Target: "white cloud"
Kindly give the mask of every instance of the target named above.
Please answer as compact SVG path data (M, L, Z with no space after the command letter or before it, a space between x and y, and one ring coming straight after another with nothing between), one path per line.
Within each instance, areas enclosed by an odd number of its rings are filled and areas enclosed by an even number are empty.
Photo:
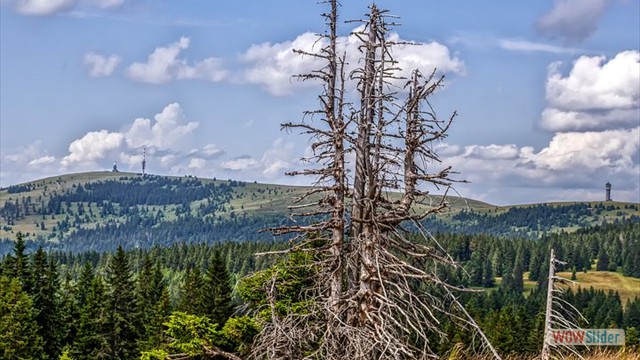
M568 131L566 130L581 131L598 130L608 128L627 128L638 124L640 116L637 109L615 109L607 111L564 111L553 108L548 108L543 111L541 121L541 126L545 129L553 131Z
M548 44L517 39L498 39L498 46L505 50L525 52L544 52L556 54L572 54L580 52L583 52L583 50L575 48L571 48L556 46Z
M152 54L148 56L147 62L143 63L137 62L130 65L128 69L128 74L131 79L142 82L153 84L161 84L169 82L173 80L190 79L200 79L215 82L222 81L228 72L223 68L221 60L216 58L207 58L189 65L185 59L178 58L181 52L189 47L191 40L187 37L181 37L179 40L165 47L157 47Z
M73 141L69 146L69 154L62 159L61 163L65 168L75 164L79 164L92 163L97 160L103 159L110 151L118 149L122 146L124 139L124 135L120 133L115 133L104 130L94 132L89 132L81 138Z
M537 154L531 153L524 156L525 160L529 160L539 168L555 171L573 171L603 169L608 168L612 171L628 171L638 169L638 152L640 148L640 127L626 130L610 130L598 132L570 133L559 133L554 136L548 145Z
M54 14L68 9L74 6L77 0L16 0L9 2L13 4L15 10L19 13L25 15L41 16Z
M199 149L192 149L189 154L190 155L194 156L203 157L209 159L218 157L224 154L225 152L216 145L214 144L208 144L203 147Z
M221 165L222 168L227 170L238 171L253 169L259 166L259 162L251 157L249 156L242 156L234 159L222 162Z
M601 19L613 1L611 0L555 0L553 8L548 12L539 18L536 23L536 28L539 33L552 38L561 38L567 42L574 43L580 42L594 33L597 29L598 23Z
M538 151L528 146L518 147L512 144L504 145L470 145L461 148L444 144L437 149L444 148L445 152L440 152L443 158L443 164L452 165L453 169L460 172L459 178L471 181L471 185L460 186L469 189L486 201L508 203L525 199L541 201L562 200L596 200L602 198L600 189L607 180L617 185L617 200L640 201L640 126L632 129L611 130L595 132L572 132L555 134L546 147ZM489 192L480 195L484 190Z
M44 176L59 173L59 166L55 157L51 155L44 149L41 141L36 141L28 145L10 149L0 148L0 186L4 187L8 185L26 181L33 180L34 176Z
M487 146L473 145L467 146L465 147L464 156L474 157L487 160L496 159L513 159L517 157L519 153L518 147L514 144L500 145L492 144Z
M125 0L7 0L2 2L6 3L13 7L15 11L23 15L30 16L47 16L65 12L73 9L77 7L93 7L101 9L106 9L117 8L124 4Z
M207 162L205 159L199 158L192 158L189 163L188 166L189 169L201 170L205 168L207 164Z
M292 76L308 73L322 66L322 61L314 57L297 54L293 50L299 50L310 53L318 53L322 47L326 45L326 39L319 39L314 33L308 32L297 36L294 40L277 43L265 43L253 45L244 53L239 58L250 67L243 74L243 81L261 86L270 93L277 96L291 95L296 87L311 86L313 82L302 82ZM413 69L417 68L428 74L436 68L442 73L463 73L465 68L463 62L451 54L446 46L436 42L427 42L414 45L404 44L396 45L393 49L393 56L402 70L398 75L407 77ZM358 66L361 55L358 48L359 42L356 35L338 37L338 53L347 52L348 73ZM406 41L400 38L397 33L390 33L389 40L401 43ZM359 27L353 31L361 31Z
M171 103L166 106L151 119L145 118L137 118L120 132L113 132L105 130L90 132L70 144L68 154L58 163L67 171L93 170L97 167L106 166L114 160L118 161L119 168L124 171L129 170L139 171L142 161L142 146L146 147L147 161L147 171L175 174L183 174L190 171L200 171L207 170L210 164L208 160L214 159L225 153L214 144L208 144L200 148L193 148L193 137L195 129L199 126L198 122L188 121L178 103Z
M293 167L292 155L292 151L294 148L294 143L286 142L279 138L273 142L272 146L263 154L261 161L263 168L262 174L268 178L272 178L283 175L283 170Z
M600 130L615 127L636 127L640 118L640 55L639 51L623 51L607 62L605 56L582 56L575 61L569 74L565 76L559 71L560 63L555 63L550 66L546 86L546 96L549 106L544 110L541 124L544 129L555 131L575 131Z
M28 165L31 166L39 166L51 164L55 162L56 160L57 159L53 156L43 156L36 159L29 161Z
M121 58L116 55L105 56L91 52L84 55L84 63L89 66L89 75L93 77L102 77L111 75L116 68L121 62Z
M188 144L186 137L191 134L199 126L198 122L188 122L182 110L181 106L177 103L173 103L168 105L159 113L154 116L154 120L143 118L137 118L125 133L127 145L131 148L138 148L142 146L153 147L160 149L181 149Z

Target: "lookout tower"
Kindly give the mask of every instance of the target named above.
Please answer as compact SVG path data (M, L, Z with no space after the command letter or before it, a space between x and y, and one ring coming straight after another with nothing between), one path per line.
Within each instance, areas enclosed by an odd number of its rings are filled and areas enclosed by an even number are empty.
M606 201L612 201L611 196L611 190L612 186L610 182L607 182L605 186L606 194L605 202Z

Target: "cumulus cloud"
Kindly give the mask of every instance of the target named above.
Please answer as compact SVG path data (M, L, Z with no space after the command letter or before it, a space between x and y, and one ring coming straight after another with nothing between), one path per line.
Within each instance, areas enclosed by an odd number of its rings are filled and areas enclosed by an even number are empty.
M485 146L475 145L460 147L446 145L439 147L449 151L441 152L445 164L452 165L455 170L461 172L461 177L472 182L473 189L488 189L511 188L513 192L501 194L493 192L481 196L485 201L513 201L518 198L529 199L536 195L540 201L568 199L577 200L596 200L601 198L599 190L607 180L616 184L619 200L638 201L640 168L640 127L625 129L592 132L571 132L555 134L547 145L538 151L529 146L519 147L513 144L499 145L494 144ZM563 189L579 190L583 196L571 198L562 194ZM525 191L525 195L517 193Z
M221 167L226 170L239 171L253 169L259 166L259 162L253 158L247 155L238 157L221 163Z
M559 38L568 43L576 43L585 39L591 35L597 30L598 24L608 8L612 4L613 0L555 0L553 8L538 19L535 25L536 29L540 34L553 38Z
M560 63L555 63L550 66L546 86L546 97L548 105L543 114L541 124L543 128L553 131L577 131L600 130L615 127L632 127L637 125L639 120L640 102L640 52L636 51L625 51L619 53L613 58L608 61L604 56L583 56L577 59L568 75L564 76L560 71Z
M559 133L554 136L548 145L538 153L530 153L523 156L525 160L530 161L538 168L555 171L590 170L609 168L613 172L638 169L638 152L640 148L640 127L626 130L610 130L598 132L570 133Z
M169 82L173 80L190 79L199 79L213 82L217 82L223 80L228 72L223 68L221 60L213 57L198 61L191 65L184 59L177 58L181 52L189 47L191 40L187 37L181 37L179 40L165 47L157 47L144 63L138 62L131 64L128 68L128 74L130 78L136 81L154 84L161 84Z
M143 118L137 118L125 133L127 145L132 148L137 148L142 146L153 147L160 149L176 149L188 144L185 140L186 136L191 134L199 125L197 122L188 122L179 103L173 103L168 105L159 113L154 116L154 120Z
M92 163L96 160L104 158L108 152L120 148L124 140L124 135L120 133L115 133L104 130L93 132L88 133L81 138L73 141L69 146L69 154L62 159L61 164L66 167L76 163Z
M472 185L476 195L489 202L496 201L509 202L537 198L541 201L559 200L602 200L602 185L608 181L615 183L617 200L640 202L640 87L640 53L636 51L623 51L609 60L602 56L581 56L574 63L568 74L560 72L560 63L550 65L546 87L547 108L543 111L540 122L542 127L553 132L548 144L539 150L531 146L503 145L475 145L461 146L442 144L435 148L442 154L445 163L450 164L466 178L477 185ZM478 189L494 189L483 192Z
M82 171L96 168L114 160L123 165L121 169L138 170L142 161L142 146L146 147L147 157L147 163L157 170L177 174L195 170L205 170L211 165L209 161L220 156L225 153L214 144L208 144L202 147L193 148L193 134L200 124L187 119L179 103L170 103L152 118L136 118L120 131L103 130L90 132L75 140L69 145L68 154L61 159L59 163L65 170ZM35 161L43 162L51 160L46 157Z
M304 56L293 51L298 50L310 53L318 53L322 47L326 45L326 39L319 39L314 33L308 32L297 36L294 40L277 43L265 43L253 45L239 57L248 67L241 76L244 82L259 85L273 95L280 96L292 94L296 87L311 86L314 82L301 82L291 76L308 73L323 66L321 60L311 56ZM452 55L446 46L436 42L425 42L414 45L400 44L394 47L393 55L402 71L397 75L408 76L413 69L418 68L427 74L436 68L443 73L463 73L465 68L463 61ZM347 52L348 73L358 66L361 55L358 48L359 42L356 35L343 36L338 39L339 53ZM401 43L406 42L396 33L390 33L390 41ZM361 31L358 27L354 32Z
M113 55L105 56L91 52L84 55L84 62L88 67L88 72L90 76L95 77L102 77L111 75L120 63L122 59L118 55Z
M517 157L519 153L518 147L514 144L500 145L492 144L487 146L473 145L467 146L465 147L464 156L469 157L473 157L487 160L498 159L513 159Z
M6 1L2 1L12 6L15 11L23 15L30 16L46 16L64 12L79 6L84 7L95 7L101 9L117 8L123 4L126 0L8 0Z

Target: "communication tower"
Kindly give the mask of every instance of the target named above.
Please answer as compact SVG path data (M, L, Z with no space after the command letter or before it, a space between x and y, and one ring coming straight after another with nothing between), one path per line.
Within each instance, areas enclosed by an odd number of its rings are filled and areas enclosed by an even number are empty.
M143 149L142 170L142 174L143 178L145 176L146 166L146 146L144 146Z

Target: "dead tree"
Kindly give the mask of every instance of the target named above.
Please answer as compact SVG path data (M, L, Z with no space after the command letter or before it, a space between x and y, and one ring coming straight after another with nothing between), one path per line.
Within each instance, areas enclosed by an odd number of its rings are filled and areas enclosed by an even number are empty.
M440 266L458 266L453 260L422 227L420 220L447 207L446 196L425 211L417 212L417 204L430 203L430 187L438 187L446 193L453 183L450 167L442 166L434 146L445 137L456 113L444 119L438 118L428 99L443 83L444 78L432 70L426 77L416 68L409 79L399 78L398 65L393 56L393 42L389 40L390 27L394 26L393 17L373 5L358 31L353 33L360 41L361 59L356 69L346 75L345 54L338 54L337 1L330 0L330 13L324 14L329 31L319 37L320 51L311 53L298 51L302 55L322 59L326 66L309 74L298 75L303 80L320 80L323 84L319 110L308 111L302 122L282 124L284 128L300 130L310 136L313 155L308 161L314 166L289 174L315 176L316 186L297 201L291 208L299 212L293 216L313 216L322 220L304 224L271 229L275 234L296 233L291 250L310 252L313 256L314 286L307 295L312 305L305 313L281 315L275 312L254 344L253 358L326 359L425 359L435 357L430 341L430 334L444 335L440 328L439 315L445 315L479 334L482 342L497 359L497 354L454 295L455 288L439 279L434 269ZM414 241L403 226L411 225L423 235L425 241ZM355 83L358 96L349 103L345 90L348 82ZM274 309L277 295L273 284L267 288ZM429 293L417 289L421 283L431 288ZM353 163L346 162L347 154L353 154ZM407 84L403 87L395 86L400 80Z
M553 248L550 252L549 270L548 277L545 317L544 340L541 355L541 360L558 359L564 359L566 354L572 354L580 359L584 359L577 351L574 345L559 343L557 344L553 342L552 331L572 329L573 330L578 330L580 321L587 321L578 310L571 304L565 300L561 296L565 291L568 285L573 285L574 282L555 275L555 268L558 264L563 265L564 263L556 259Z

